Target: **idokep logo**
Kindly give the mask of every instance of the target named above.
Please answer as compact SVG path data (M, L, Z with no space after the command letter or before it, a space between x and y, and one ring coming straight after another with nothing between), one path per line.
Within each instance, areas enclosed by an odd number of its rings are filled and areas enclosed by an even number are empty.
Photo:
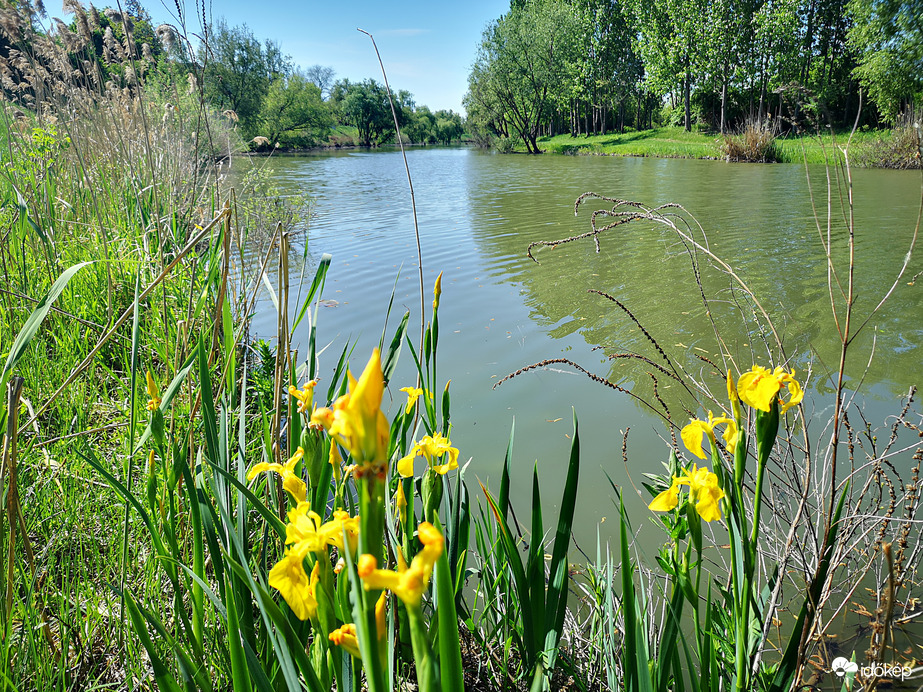
M858 663L849 660L844 657L837 657L832 661L831 666L833 672L839 677L843 677L848 673L857 673L859 669Z
M860 666L857 662L851 661L843 657L837 657L831 663L831 670L838 677L843 678L848 674L855 674L865 679L878 678L884 678L903 681L911 677L913 669L909 667L892 664L873 664Z

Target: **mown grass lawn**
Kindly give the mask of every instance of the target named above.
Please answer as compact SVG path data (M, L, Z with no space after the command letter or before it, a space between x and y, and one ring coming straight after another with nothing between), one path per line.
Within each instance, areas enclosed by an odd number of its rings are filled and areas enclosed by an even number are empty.
M721 149L722 135L712 132L686 132L682 127L662 127L649 130L573 137L568 134L539 138L539 145L545 152L572 155L605 155L674 158L723 159ZM807 162L821 164L831 160L837 148L845 145L849 137L849 132L799 136L791 135L776 139L777 157L780 162L795 163ZM856 147L880 137L890 136L890 131L867 130L854 133L850 147Z

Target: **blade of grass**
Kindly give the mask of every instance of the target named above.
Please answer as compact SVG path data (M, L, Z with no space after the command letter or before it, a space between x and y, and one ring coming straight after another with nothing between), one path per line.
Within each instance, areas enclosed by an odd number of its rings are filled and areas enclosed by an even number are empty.
M302 305L291 328L291 332L293 333L304 317L308 310L316 294L319 299L323 289L326 276L332 260L332 255L325 253L322 256L309 289ZM317 312L315 307L314 318L309 322L313 326L316 322L316 318Z
M565 616L568 590L567 585L568 568L567 554L572 535L572 528L575 511L579 473L580 446L578 421L574 410L574 432L569 461L550 566L551 578L548 589L546 611L552 619L545 636L544 646L549 668L554 667Z
M133 447L135 434L136 416L136 399L140 319L138 295L140 291L140 270L136 275L130 359L129 422L129 433L127 451L126 487L131 488L134 468L134 460ZM119 585L120 592L124 593L128 563L130 505L126 501L123 526L122 563ZM124 602L120 610L119 641L122 642L125 620Z
M446 553L444 550L436 562L435 571L438 623L438 643L441 690L464 692L464 672L462 666L458 620L455 604L455 587ZM442 527L436 517L435 526L442 533Z
M83 268L93 263L93 261L87 261L73 265L62 273L55 281L26 320L16 337L11 347L0 375L0 392L5 391L7 381L18 363L25 353L31 341L37 332L52 306L74 276ZM6 416L6 403L0 397L0 428L4 427Z
M408 323L410 312L406 311L395 332L388 349L383 359L382 371L384 376L385 387L390 380L394 370L397 364Z

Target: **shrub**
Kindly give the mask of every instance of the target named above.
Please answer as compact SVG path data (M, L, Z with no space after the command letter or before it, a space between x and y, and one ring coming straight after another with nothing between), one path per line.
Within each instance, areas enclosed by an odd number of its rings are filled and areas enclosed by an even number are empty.
M512 153L515 149L515 143L513 139L508 137L499 137L494 140L494 145L497 151L501 153Z
M778 133L778 126L767 120L748 119L737 134L725 135L723 141L719 141L719 150L727 161L765 163L779 161L779 153L776 147L776 140Z
M856 158L856 163L863 166L898 169L920 169L923 165L923 134L919 121L913 122L910 113L905 113L898 121L888 137L882 136L864 143L857 151Z

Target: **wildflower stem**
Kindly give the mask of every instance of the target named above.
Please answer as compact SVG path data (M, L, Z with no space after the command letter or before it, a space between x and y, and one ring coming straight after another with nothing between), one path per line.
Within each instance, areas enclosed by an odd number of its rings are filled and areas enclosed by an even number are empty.
M432 649L429 642L421 608L407 603L407 612L411 636L411 642L413 650L419 688L420 692L437 692L436 677L435 673Z

